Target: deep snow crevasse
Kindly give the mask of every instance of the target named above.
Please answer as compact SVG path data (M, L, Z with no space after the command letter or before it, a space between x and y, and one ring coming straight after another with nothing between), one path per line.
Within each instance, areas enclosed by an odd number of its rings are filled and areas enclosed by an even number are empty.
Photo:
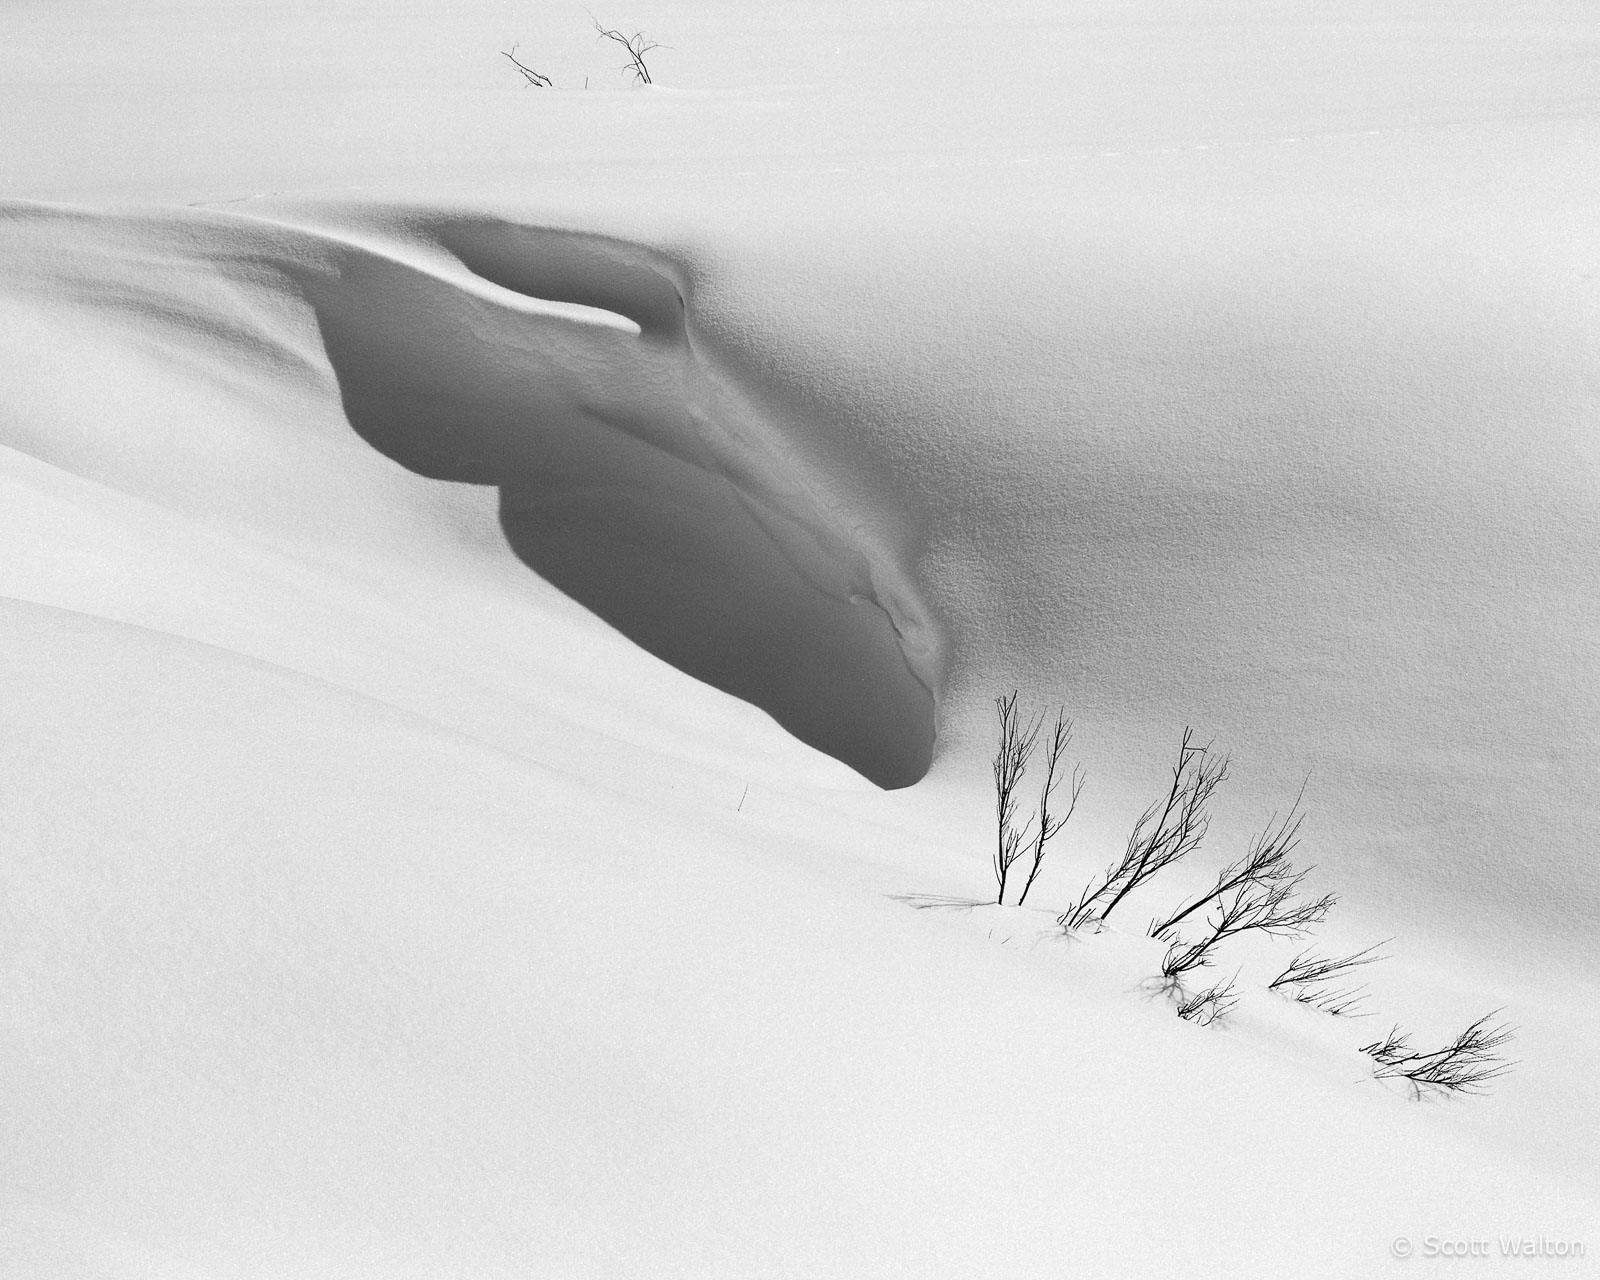
M908 665L932 695L938 693L942 675L937 662L942 640L911 576L898 559L798 453L771 423L776 415L741 392L738 372L723 370L705 349L693 315L694 271L686 261L645 245L614 236L479 217L469 220L457 216L436 226L434 238L474 275L524 296L547 296L622 313L649 339L681 338L685 348L691 423L745 503L755 503L762 523L768 524L774 502L778 513L813 528L817 525L860 560L868 589L855 594L882 610L897 634L917 655L908 654ZM547 272L535 272L526 257L513 257L514 246L501 244L498 254L485 241L487 235L557 234L602 252L611 271L630 275L627 291L590 269L579 284ZM806 575L803 559L795 558L795 569Z
M224 210L220 216L254 221L313 236L395 261L504 305L508 295L574 308L573 319L587 314L621 316L647 338L680 333L698 386L690 390L697 436L711 448L729 482L765 524L775 511L809 525L808 516L861 558L868 589L858 594L880 609L917 656L908 653L908 664L932 695L941 692L943 636L915 583L914 576L847 507L776 432L766 428L768 416L739 391L737 372L723 372L703 348L692 317L693 271L687 263L654 247L615 236L549 224L509 222L498 217L452 208L384 206L381 213L405 226L411 238L371 235L274 214ZM631 297L620 297L616 281L602 281L592 271L580 281L533 271L528 261L490 260L482 244L472 244L467 233L489 229L520 235L554 238L601 251L614 268L632 273L631 285L655 285L653 297L640 290ZM358 213L371 207L356 202L347 208ZM794 559L796 570L806 573L803 557Z
M264 268L311 305L350 426L391 459L432 478L500 486L503 531L523 561L659 657L768 711L797 736L889 787L917 781L931 762L943 643L907 569L869 527L893 526L893 512L851 512L827 474L848 464L827 455L803 461L803 413L785 416L742 387L740 373L709 360L691 335L689 268L639 243L460 211L381 206L332 210L354 230L264 212L139 209L112 215L56 208L56 216L111 224L112 233L146 238L248 288L260 288ZM216 229L196 237L195 221Z

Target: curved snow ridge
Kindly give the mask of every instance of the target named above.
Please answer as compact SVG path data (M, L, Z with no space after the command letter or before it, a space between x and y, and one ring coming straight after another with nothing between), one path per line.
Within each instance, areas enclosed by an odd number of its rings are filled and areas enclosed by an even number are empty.
M520 560L637 643L680 669L765 710L791 733L886 787L920 780L931 762L943 643L905 565L862 531L882 514L852 513L819 475L806 474L773 416L739 387L737 372L711 368L692 343L688 272L659 253L628 242L463 213L431 211L405 216L395 234L341 231L228 211L159 211L124 216L117 229L161 256L180 255L261 288L287 290L310 306L348 423L369 445L415 473L435 479L499 487L500 527Z

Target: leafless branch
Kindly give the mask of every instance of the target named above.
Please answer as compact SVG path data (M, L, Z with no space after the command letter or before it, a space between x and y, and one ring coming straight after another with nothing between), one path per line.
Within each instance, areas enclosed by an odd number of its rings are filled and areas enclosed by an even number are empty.
M526 83L534 87L553 87L553 82L548 78L520 61L515 55L518 46L514 44L510 51L503 51L502 55L509 59L525 79Z
M1365 999L1365 984L1350 986L1331 985L1345 982L1357 968L1386 958L1374 953L1390 939L1350 955L1333 957L1320 957L1309 951L1296 955L1281 973L1268 984L1268 989L1279 991L1298 1002L1338 1016L1359 1017L1368 1015L1357 1011Z
M1491 1021L1502 1011L1497 1009L1475 1021L1443 1048L1421 1053L1411 1051L1410 1036L1396 1025L1385 1037L1361 1048L1377 1063L1374 1073L1376 1077L1406 1079L1418 1099L1428 1092L1473 1094L1485 1092L1487 1085L1517 1065L1498 1052L1515 1037L1515 1029L1505 1024L1491 1025Z
M1179 986L1172 987L1177 999L1177 1013L1182 1018L1206 1027L1224 1018L1237 1005L1236 973L1233 978L1215 983L1196 993L1188 994Z
M1242 886L1251 883L1269 883L1292 875L1288 858L1299 842L1299 833L1305 817L1299 810L1304 788L1281 822L1275 814L1265 829L1252 842L1245 856L1221 870L1212 888L1162 921L1151 923L1150 936L1163 936L1182 920Z
M998 889L996 903L1003 903L1010 868L1020 855L1029 838L1031 821L1019 830L1014 825L1017 802L1016 791L1035 747L1042 724L1042 717L1037 717L1023 729L1016 708L1018 693L995 699L999 722L999 742L992 768L997 810L997 843L993 863Z
M1291 986L1303 986L1347 977L1354 968L1383 960L1385 956L1374 954L1379 947L1387 945L1393 939L1389 939L1347 956L1335 957L1320 957L1309 951L1298 953L1279 975L1268 984L1269 989L1280 989Z
M1228 938L1253 930L1276 936L1296 937L1324 919L1337 901L1336 895L1326 894L1314 900L1298 900L1295 896L1306 873L1265 883L1249 882L1241 885L1218 905L1219 917L1215 922L1206 919L1207 933L1192 943L1173 938L1162 963L1162 973L1169 981L1211 963L1215 949Z
M1166 798L1154 803L1138 818L1122 859L1106 871L1098 884L1087 886L1076 905L1058 919L1064 929L1076 929L1096 919L1104 920L1125 896L1154 875L1194 851L1201 843L1209 826L1208 803L1216 787L1228 776L1228 757L1213 754L1209 745L1194 745L1192 729L1185 728ZM1106 898L1104 907L1096 905Z
M630 62L619 70L631 71L636 84L653 84L653 79L644 59L646 54L656 49L667 47L655 42L647 41L641 31L629 36L617 29L605 28L591 12L590 17L595 29L600 36L621 46L628 54Z
M1056 791L1063 780L1059 768L1062 755L1072 736L1073 722L1066 718L1064 708L1059 711L1050 737L1045 744L1046 775L1041 794L1030 869L1017 902L1019 906L1023 904L1039 872L1047 850L1047 844L1066 824L1074 813L1085 779L1081 766L1075 766L1072 772L1066 811L1057 815L1052 813L1050 807Z
M1371 1016L1369 1011L1361 1009L1367 998L1365 985L1352 988L1328 989L1298 989L1293 995L1294 1001L1317 1009L1335 1017L1360 1018Z

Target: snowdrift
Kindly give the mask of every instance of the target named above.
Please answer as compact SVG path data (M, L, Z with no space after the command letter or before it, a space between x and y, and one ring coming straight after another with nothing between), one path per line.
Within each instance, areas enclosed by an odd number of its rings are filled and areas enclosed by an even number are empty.
M198 331L206 348L244 359L295 345L266 318L297 307L312 316L349 425L381 454L430 479L496 487L505 539L528 566L629 637L681 669L766 710L791 732L885 786L905 785L923 776L932 754L937 645L901 567L856 545L847 511L800 472L758 414L697 358L685 327L681 273L657 254L604 239L479 219L415 220L405 240L378 247L225 213L113 220L20 206L9 211L10 253L37 265L66 254L77 305L92 308L114 292L128 329L179 361ZM142 442L149 466L182 444L156 435ZM208 306L189 306L180 281L207 279Z
M726 331L698 338L691 270L647 244L438 209L340 209L294 218L191 211L101 213L23 204L6 209L8 643L8 943L13 978L11 1259L22 1274L431 1273L470 1257L478 1274L1026 1274L1074 1255L1090 1274L1236 1267L1217 1206L1248 1204L1251 1267L1337 1277L1394 1235L1491 1220L1577 1233L1590 1161L1537 1119L1553 1098L1583 1108L1592 1096L1546 1059L1483 1118L1431 1115L1362 1080L1365 1061L1331 1032L1258 1011L1242 1040L1206 1038L1136 991L1150 958L1106 942L1102 958L1051 940L1050 911L987 915L959 899L983 877L983 781L961 747L984 736L982 696L1016 651L988 648L947 556L941 513L989 499L994 565L1027 548L1013 589L1030 593L1053 561L1018 510L993 494L992 433L961 446L944 502L852 511L862 489L813 464L829 426L797 436L793 392L740 369ZM1594 1041L1577 989L1547 971L1433 973L1438 925L1385 989L1439 1028L1495 998L1516 1004L1528 1043L1548 1054ZM945 696L942 771L891 805L708 685L742 696L880 783L914 781L932 750L933 695ZM1084 825L1081 874L1113 848L1128 771ZM1162 1231L1123 1236L1164 1184L1219 1188L1164 1200ZM955 892L952 930L894 900L911 891ZM1586 861L1552 864L1566 912L1581 906ZM1090 550L1125 521L1077 514L1073 544ZM1160 565L1173 514L1124 566ZM1227 539L1189 561L1233 571ZM1349 937L1375 914L1357 882Z
M295 672L149 629L13 601L3 607L7 827L4 1263L17 1276L478 1276L1019 1276L1072 1265L1078 1274L1191 1273L1273 1273L1348 1277L1353 1257L1383 1267L1390 1239L1480 1223L1580 1236L1590 1215L1583 1193L1457 1131L1451 1114L1360 1083L1359 1055L1315 1046L1316 1034L1206 1036L1135 993L1117 963L1029 945L1049 916L991 916L976 931L887 899L869 862L873 842L904 841L903 830L852 831L816 796L788 813L629 798Z
M1434 1269L1524 1275L1501 1238L1599 1246L1594 920L1600 909L1600 489L1600 80L1591 13L1560 0L1345 5L1002 0L979 15L932 0L754 4L677 0L639 19L665 43L660 90L596 83L586 16L444 2L136 7L67 0L0 13L0 813L0 1273L31 1279L124 1277L1369 1276L1439 1240L1487 1246ZM1160 957L1144 923L1204 882L1305 785L1312 886L1343 898L1319 943L1349 951L1391 936L1366 1023L1343 1024L1262 991L1271 948L1237 953L1247 997L1225 1027L1189 1026L1144 985ZM1072 713L1089 786L1025 910L987 905L993 696ZM1203 852L1094 938L1064 939L1053 914L1120 850L1187 724L1235 759ZM1433 1044L1495 1006L1518 1027L1515 1068L1486 1099L1418 1107L1357 1049L1396 1019ZM564 88L527 91L498 54L517 39Z

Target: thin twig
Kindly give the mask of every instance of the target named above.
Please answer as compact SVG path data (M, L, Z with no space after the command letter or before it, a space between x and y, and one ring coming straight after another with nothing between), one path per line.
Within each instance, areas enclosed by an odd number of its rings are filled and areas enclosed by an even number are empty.
M619 69L633 72L635 83L648 85L654 83L651 74L644 60L644 55L656 49L669 47L645 39L641 31L628 36L618 29L606 28L590 13L592 24L600 36L620 45L629 54L630 64Z
M529 67L516 58L515 53L519 46L514 44L510 51L503 51L502 55L509 59L523 76L527 84L538 88L553 87L553 82L547 77Z
M1302 784L1302 790L1281 822L1274 813L1267 826L1253 841L1244 858L1225 867L1219 874L1213 887L1205 893L1160 922L1153 922L1149 930L1150 936L1160 937L1188 916L1246 884L1268 882L1288 876L1291 872L1288 856L1297 847L1304 816L1300 811L1304 788Z
M1166 798L1151 805L1137 820L1122 859L1104 873L1098 884L1091 882L1071 909L1059 917L1059 924L1070 932L1094 920L1104 921L1125 896L1160 871L1193 852L1202 843L1209 826L1208 804L1215 789L1228 777L1228 757L1212 753L1210 745L1194 745L1192 728L1184 729ZM1103 908L1096 905L1109 895Z
M1489 1025L1502 1010L1497 1009L1477 1019L1445 1046L1434 1051L1412 1052L1409 1035L1396 1024L1386 1036L1360 1049L1378 1064L1373 1074L1379 1078L1404 1078L1411 1086L1414 1096L1420 1099L1427 1092L1473 1094L1485 1092L1487 1085L1517 1065L1498 1052L1515 1037L1515 1029L1505 1024Z
M1045 747L1046 774L1041 793L1031 867L1017 901L1018 907L1024 904L1028 893L1038 874L1047 851L1047 844L1066 824L1074 813L1085 779L1081 766L1075 766L1072 773L1067 807L1064 813L1052 815L1050 807L1055 792L1062 780L1059 774L1060 760L1072 736L1073 722L1066 718L1064 708L1058 712L1051 736Z
M1162 963L1162 974L1171 981L1195 969L1210 965L1215 948L1228 938L1253 930L1276 936L1298 937L1313 925L1322 922L1338 900L1331 892L1311 901L1296 901L1295 896L1306 873L1269 883L1247 883L1235 890L1232 897L1219 904L1219 919L1205 922L1209 932L1195 942L1185 944L1179 939L1172 939Z
M996 901L1002 905L1010 869L1029 839L1032 819L1019 830L1013 825L1017 804L1016 791L1036 744L1043 717L1037 717L1023 729L1016 708L1018 693L1014 691L1009 695L995 699L999 722L999 742L992 770L996 794L997 844L992 863L998 886Z
M1181 986L1174 984L1172 989L1177 1000L1177 1012L1179 1017L1203 1026L1208 1026L1226 1017L1236 1005L1238 999L1235 985L1238 975L1237 971L1232 978L1218 982L1198 992L1191 994L1186 993Z
M1355 969L1385 959L1377 950L1393 939L1389 939L1349 955L1330 957L1317 956L1311 951L1300 952L1268 985L1268 989L1279 991L1297 1002L1340 1017L1362 1017L1370 1015L1357 1011L1366 998L1366 984L1350 986L1331 985L1347 981Z

